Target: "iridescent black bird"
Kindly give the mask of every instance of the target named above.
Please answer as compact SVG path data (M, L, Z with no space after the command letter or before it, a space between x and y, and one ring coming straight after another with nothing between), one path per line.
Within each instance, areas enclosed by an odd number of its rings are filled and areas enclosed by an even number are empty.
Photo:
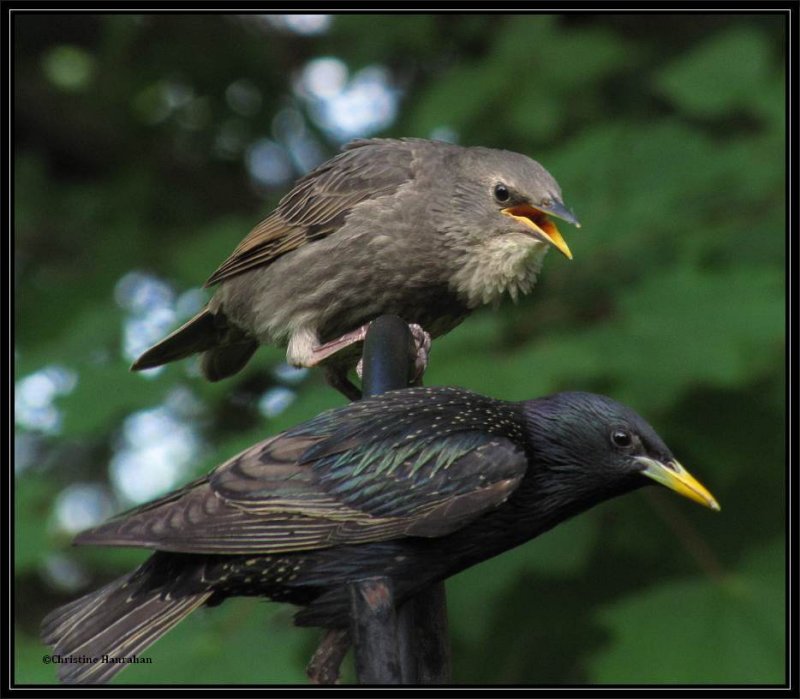
M60 656L136 656L198 606L218 604L229 596L256 595L304 606L296 616L297 624L336 628L348 625L347 581L374 575L391 576L399 602L428 585L528 540L597 503L656 481L716 510L718 506L712 495L679 464L653 429L632 410L605 397L586 393L564 393L520 403L504 402L455 388L418 388L391 392L328 412L249 449L179 491L124 514L78 536L77 543L147 547L157 551L137 570L51 613L43 622L43 638ZM103 682L124 666L120 664L60 664L61 679L67 682Z

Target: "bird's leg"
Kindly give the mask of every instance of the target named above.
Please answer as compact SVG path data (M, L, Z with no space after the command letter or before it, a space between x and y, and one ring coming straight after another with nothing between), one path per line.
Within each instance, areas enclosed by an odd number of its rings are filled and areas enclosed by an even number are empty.
M305 367L313 367L325 361L345 348L364 340L371 323L366 323L358 328L328 342L318 345L314 343L316 336L311 333L298 333L292 340L288 354L292 364ZM427 367L431 341L430 335L419 324L409 324L409 329L414 340L414 348L413 361L415 370L412 385L421 385L421 379ZM359 400L363 394L348 378L346 370L339 366L327 366L326 371L326 381L334 388L351 400ZM358 376L362 378L363 361L359 360L356 369Z
M306 668L306 672L312 684L331 685L338 681L341 664L350 646L349 630L345 629L329 629L325 633Z
M414 363L414 376L410 384L416 386L422 385L422 378L429 362L429 354L431 346L431 336L419 324L410 324L408 326L414 341L414 353L412 358ZM356 372L360 379L363 373L363 358L358 361L356 368Z
M353 331L346 333L340 337L312 348L305 360L303 366L311 367L315 366L324 361L334 354L351 345L364 340L366 336L370 323L367 323Z
M308 329L300 329L293 334L288 344L287 353L287 360L291 365L303 367L314 367L324 362L345 348L364 340L369 327L369 322L353 331L346 333L340 337L321 345L315 332ZM327 383L351 400L357 400L361 398L361 391L347 378L347 366L341 363L333 362L324 366Z
M362 391L350 381L347 376L347 370L340 365L338 366L325 366L325 377L328 384L333 388L341 393L350 400L360 400L362 397Z

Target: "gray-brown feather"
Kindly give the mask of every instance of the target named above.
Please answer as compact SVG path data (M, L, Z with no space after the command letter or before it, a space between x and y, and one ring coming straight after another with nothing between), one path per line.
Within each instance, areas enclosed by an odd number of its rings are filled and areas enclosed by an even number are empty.
M498 178L516 185L530 201L561 197L557 183L539 164L520 154L417 139L373 139L357 141L298 181L269 217L257 226L211 276L207 284L219 286L207 309L214 318L213 338L200 344L192 338L208 326L189 324L169 338L169 346L181 349L170 354L163 343L144 355L134 367L153 366L185 355L189 351L204 351L203 372L211 381L236 373L247 362L256 344L287 346L287 361L300 367L326 363L332 376L342 376L357 363L358 353L348 349L321 360L314 350L355 330L383 314L393 314L422 327L433 339L452 330L478 305L497 302L506 292L515 298L533 288L548 246L530 235L528 229L502 213L491 192Z
M213 285L244 271L270 263L282 255L307 243L326 237L340 228L353 208L366 199L381 199L394 193L400 186L413 181L415 174L412 164L413 156L411 149L397 147L402 141L386 140L380 141L360 140L347 145L344 151L301 178L279 204L275 212L255 227L211 277L206 284Z
M206 308L141 355L132 365L132 370L140 370L154 367L208 350L223 341L215 315L210 310Z

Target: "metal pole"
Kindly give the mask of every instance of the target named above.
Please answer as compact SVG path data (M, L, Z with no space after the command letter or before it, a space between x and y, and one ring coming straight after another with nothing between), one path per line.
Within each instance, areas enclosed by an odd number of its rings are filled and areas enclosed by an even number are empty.
M351 635L353 641L357 674L360 684L446 684L450 682L450 659L444 583L438 583L422 591L404 603L396 612L391 580L381 577L354 582L350 587L352 616ZM363 354L362 391L364 398L388 391L407 387L411 379L415 349L412 336L405 321L396 316L386 315L378 318L371 325L366 335Z
M351 607L351 636L354 649L356 673L360 684L400 684L402 680L395 602L391 580L383 576L356 581L350 585ZM406 323L396 316L381 316L370 324L364 343L362 370L362 393L365 398L391 390L403 388L409 384L410 354L413 349L411 334Z
M395 315L383 315L372 322L367 332L364 343L362 370L362 393L365 398L381 394L388 391L407 387L411 379L412 361L415 350L411 333L405 321Z
M385 577L376 577L360 580L350 585L351 609L352 618L351 629L355 658L355 668L359 683L374 685L401 684L402 678L398 643L395 604L391 580Z
M452 671L448 629L446 596L444 582L439 582L431 585L418 593L404 603L397 611L398 639L400 645L402 684L435 685L450 684Z

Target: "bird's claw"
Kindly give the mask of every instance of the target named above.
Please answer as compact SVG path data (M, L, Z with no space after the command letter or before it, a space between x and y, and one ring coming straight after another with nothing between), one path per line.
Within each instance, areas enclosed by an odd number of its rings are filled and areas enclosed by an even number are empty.
M413 365L413 376L411 381L411 385L421 385L421 380L427 368L429 361L429 355L432 342L430 334L425 331L420 325L413 323L408 325L414 344L414 350L412 355ZM356 365L355 370L359 379L363 379L363 356Z
M429 355L431 347L431 336L419 324L409 324L409 329L413 337L415 346L414 363L414 376L411 382L414 385L421 385L421 381L429 362Z

